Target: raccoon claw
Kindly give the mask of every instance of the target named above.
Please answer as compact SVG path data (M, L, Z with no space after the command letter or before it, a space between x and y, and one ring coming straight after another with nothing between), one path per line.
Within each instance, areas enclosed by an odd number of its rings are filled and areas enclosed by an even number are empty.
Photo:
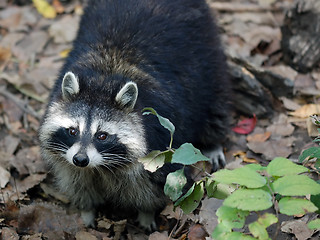
M94 211L81 211L81 217L86 227L90 227L95 228L95 215Z
M154 213L146 212L139 211L137 221L138 219L139 224L141 227L149 232L153 232L152 231L157 229L157 225L156 225L154 217Z
M226 163L225 157L222 146L218 146L218 147L212 149L204 152L204 156L205 155L210 159L212 166L212 170L213 172L218 170L221 166L221 168L225 167Z

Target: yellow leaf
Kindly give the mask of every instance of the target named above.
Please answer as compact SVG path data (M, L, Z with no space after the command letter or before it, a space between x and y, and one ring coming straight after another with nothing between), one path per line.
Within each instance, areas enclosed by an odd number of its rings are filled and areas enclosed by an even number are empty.
M34 5L39 13L43 16L43 17L52 19L56 17L57 14L55 9L45 0L32 0Z
M59 53L60 57L64 58L68 57L69 53L70 53L71 49L66 49L64 50Z
M290 111L290 115L301 118L307 118L312 115L315 114L319 114L320 112L320 104L307 104L303 106L295 111L291 112Z

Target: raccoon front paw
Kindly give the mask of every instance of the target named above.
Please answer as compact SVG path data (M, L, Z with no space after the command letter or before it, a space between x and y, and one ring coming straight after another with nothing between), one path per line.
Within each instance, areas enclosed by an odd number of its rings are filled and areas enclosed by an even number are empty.
M81 211L81 217L86 227L90 227L95 228L95 213L92 209L91 211Z
M155 218L154 213L150 212L147 212L139 211L137 220L138 220L140 226L144 229L150 232L157 229L157 226L155 222Z
M218 170L220 168L224 168L226 164L225 156L223 150L222 146L218 145L220 146L214 148L210 150L204 151L204 155L208 157L210 160L212 164L212 170L213 172Z

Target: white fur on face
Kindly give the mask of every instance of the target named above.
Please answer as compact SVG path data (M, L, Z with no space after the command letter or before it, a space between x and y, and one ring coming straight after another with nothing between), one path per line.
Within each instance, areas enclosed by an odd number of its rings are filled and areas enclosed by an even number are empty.
M99 166L103 164L103 157L101 155L93 145L90 145L87 149L87 155L89 159L89 166L94 167Z
M65 155L67 161L71 164L73 164L73 159L74 155L78 153L80 149L80 147L81 147L79 143L75 143L72 147L67 150L66 155L66 157Z

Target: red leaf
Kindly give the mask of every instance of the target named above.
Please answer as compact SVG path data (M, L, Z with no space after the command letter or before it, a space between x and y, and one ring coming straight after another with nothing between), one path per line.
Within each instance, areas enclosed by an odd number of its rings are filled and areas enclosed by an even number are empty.
M239 134L247 134L251 133L254 129L256 125L257 119L255 114L254 113L253 118L247 118L239 122L236 127L232 128L232 132L233 131Z

